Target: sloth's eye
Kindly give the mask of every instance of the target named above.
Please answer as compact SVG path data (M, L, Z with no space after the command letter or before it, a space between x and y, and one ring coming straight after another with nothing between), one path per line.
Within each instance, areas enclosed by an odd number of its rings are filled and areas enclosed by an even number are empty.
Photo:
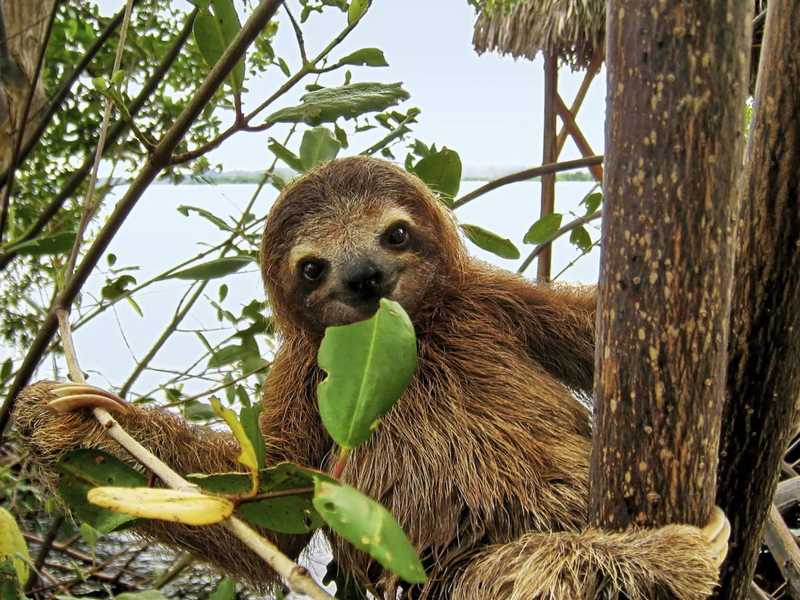
M385 239L388 245L395 248L401 248L405 246L409 239L409 233L407 227L402 224L395 224L386 233Z
M325 270L325 266L323 262L312 260L306 260L301 264L300 269L302 276L306 281L315 282L321 278Z

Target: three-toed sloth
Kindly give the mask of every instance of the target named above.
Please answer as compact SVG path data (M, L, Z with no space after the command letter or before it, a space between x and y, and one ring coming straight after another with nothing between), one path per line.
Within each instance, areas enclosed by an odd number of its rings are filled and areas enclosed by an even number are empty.
M382 296L398 301L411 316L418 339L418 367L407 391L365 444L353 452L341 478L382 503L395 515L422 557L430 580L423 586L404 586L408 598L499 599L578 599L600 587L602 596L613 597L621 590L631 600L650 598L655 587L664 586L681 599L698 600L712 592L725 542L721 515L704 531L684 524L614 533L587 527L591 414L575 395L592 393L594 362L595 298L593 289L537 285L469 257L450 213L417 178L382 160L346 157L318 167L285 188L270 213L261 248L261 263L268 299L282 341L265 384L261 422L269 463L286 460L327 470L335 459L331 441L321 425L314 389L323 376L315 359L325 327L370 317ZM180 473L237 470L238 444L228 435L189 425L170 413L131 406L116 416L122 426ZM55 384L44 382L27 388L19 398L14 422L39 461L47 465L74 446L101 446L126 457L85 409L58 414L48 404ZM138 527L142 534L189 551L258 586L274 582L275 574L220 526L196 528L151 520ZM331 533L334 556L343 569L378 594L395 589L396 580L367 556ZM308 537L268 534L288 555L297 555L308 542Z

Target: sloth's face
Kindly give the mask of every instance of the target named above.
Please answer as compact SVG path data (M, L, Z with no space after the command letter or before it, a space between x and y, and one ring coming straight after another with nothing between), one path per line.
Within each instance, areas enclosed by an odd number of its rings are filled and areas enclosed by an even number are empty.
M323 329L328 326L346 324L370 317L376 311L381 297L398 301L411 316L424 297L437 270L434 254L435 242L428 231L417 222L409 211L392 203L391 202L343 203L335 211L312 216L304 224L287 254L283 281L290 281L292 297L304 321L314 329Z

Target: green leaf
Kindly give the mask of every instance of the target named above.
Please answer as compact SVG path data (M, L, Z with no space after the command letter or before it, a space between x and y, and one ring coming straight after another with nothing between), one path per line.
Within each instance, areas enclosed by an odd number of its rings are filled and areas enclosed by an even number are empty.
M267 117L267 123L287 122L291 123L304 122L311 125L318 125L325 122L333 122L338 118L351 119L366 113L382 111L409 98L409 94L402 87L401 83L388 84L380 83L356 83L340 87L328 88L308 93L302 96L300 105L284 108Z
M348 24L351 25L362 18L369 6L369 0L351 0L348 10Z
M207 3L197 13L193 26L193 32L199 50L209 69L213 68L220 58L229 44L236 36L241 28L238 16L231 0L211 0L211 7ZM227 80L236 94L240 93L243 87L245 67L244 58L235 66ZM213 15L209 9L213 6Z
M259 465L255 450L252 443L245 430L234 411L222 406L221 401L217 398L213 396L209 399L215 413L224 420L230 429L240 446L240 452L237 458L238 462L248 468L251 474L253 483L252 491L256 494L258 483L258 475Z
M328 525L357 548L367 553L381 564L404 580L413 583L423 583L428 578L414 548L401 528L389 511L378 503L349 486L332 482L316 481L313 505Z
M582 200L582 204L584 204L586 208L585 215L590 215L596 212L603 200L603 194L600 192L594 192L596 193L589 194Z
M208 280L219 278L231 274L240 270L255 261L251 256L241 256L225 257L209 261L171 274L165 277L165 279Z
M269 138L268 145L269 150L278 158L284 162L295 171L299 172L303 172L304 170L303 164L300 158L282 144L273 138Z
M55 234L43 236L17 244L12 244L8 249L9 252L15 252L20 255L34 256L51 255L69 252L74 244L76 235L75 232L63 232Z
M347 55L339 60L338 65L357 65L379 67L389 66L385 58L383 51L377 48L364 48Z
M231 472L226 473L221 473L205 474L201 473L187 474L186 479L192 483L196 484L204 491L215 494L235 496L245 496L251 491L252 483L252 479L250 473Z
M520 256L520 252L512 242L507 238L503 238L496 234L488 230L476 225L466 224L460 226L468 239L481 248L505 259L518 259Z
M311 492L304 494L296 494L265 499L254 502L244 502L239 505L238 513L251 524L281 533L294 534L303 534L312 532L322 526L323 522L313 505L313 496Z
M0 383L5 381L9 379L12 373L13 369L13 363L11 358L5 360L0 368Z
M197 401L187 401L182 404L182 409L183 415L187 420L194 421L206 421L215 417L215 414L210 405Z
M57 468L62 474L58 484L58 490L65 502L80 520L87 523L102 533L108 533L135 519L135 517L101 508L88 502L87 497L88 491L98 486L111 486L134 487L148 485L146 476L106 452L92 449L80 449L69 452L59 463Z
M414 172L421 179L433 190L449 198L453 198L458 192L460 186L462 171L462 164L458 153L445 147L437 152L430 153L415 165Z
M181 205L177 207L178 212L179 212L185 216L189 216L190 212L194 212L211 222L221 230L230 232L234 230L223 220L207 210L197 207L185 205Z
M236 596L236 583L232 578L225 577L220 580L215 588L208 597L208 600L235 600Z
M318 364L328 375L317 387L320 411L324 426L335 441L344 448L353 448L365 442L381 417L385 415L402 395L416 368L416 340L413 326L408 316L399 304L384 298L380 300L380 307L374 316L369 319L348 325L327 328L318 352Z
M556 233L560 227L563 215L559 213L553 213L544 216L535 222L530 228L523 238L523 242L529 244L539 244L543 243Z
M265 445L260 426L260 417L263 407L261 403L256 403L255 405L249 406L243 406L240 411L239 419L244 429L254 448L258 464L258 468L262 469L266 467L265 460Z
M209 360L208 365L211 368L217 368L243 359L251 353L246 347L234 345L224 347L214 353Z
M251 523L275 531L285 533L308 533L320 527L324 523L313 505L311 492L307 493L266 499L255 502L245 502L240 504L239 509L240 514ZM276 492L310 487L318 480L331 482L335 480L323 472L298 466L292 463L280 463L277 465L260 471L260 493Z
M125 274L111 280L108 280L101 290L102 297L109 300L116 300L128 293L127 286L136 284L137 281L132 275Z
M570 242L578 247L584 252L588 252L592 246L592 241L590 235L582 225L574 229L573 229L570 235Z
M323 126L306 130L303 136L300 148L300 159L302 166L304 172L322 163L326 162L335 158L341 147L340 143L331 131Z

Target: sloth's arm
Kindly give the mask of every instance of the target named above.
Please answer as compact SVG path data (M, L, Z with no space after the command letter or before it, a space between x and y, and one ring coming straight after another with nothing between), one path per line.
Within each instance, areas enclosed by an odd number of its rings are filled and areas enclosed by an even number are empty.
M114 410L114 417L125 430L168 465L181 474L200 472L208 473L241 470L236 459L239 452L238 444L230 435L190 425L177 416L157 409L146 410L126 404L124 409ZM16 428L30 449L33 459L51 473L54 465L68 450L79 447L101 448L135 466L139 466L123 448L106 435L102 427L85 407L70 406L66 412L58 412L52 405L58 385L52 382L40 382L24 389L18 398L14 418ZM257 585L269 585L275 581L275 574L252 552L221 526L194 527L156 520L140 520L135 528L139 533L163 543L190 551L199 559L213 564L233 575L243 577ZM283 552L294 558L307 545L310 535L277 535L269 532L268 537L280 547ZM97 405L90 402L83 406Z
M683 525L669 525L661 528L610 532L590 528L578 533L527 534L514 543L487 547L469 564L456 584L454 597L466 600L489 598L504 600L523 598L534 600L572 600L596 596L590 595L593 590L604 590L596 597L615 598L621 593L631 600L646 600L655 597L655 589L669 590L673 596L682 600L701 600L710 596L717 582L719 567L726 554L730 525L720 509L716 509L711 521L704 529Z
M588 394L592 394L594 369L596 290L595 286L536 285L520 278L515 278L507 282L514 301L507 304L510 315L510 324L523 338L529 355L558 379L571 388Z

